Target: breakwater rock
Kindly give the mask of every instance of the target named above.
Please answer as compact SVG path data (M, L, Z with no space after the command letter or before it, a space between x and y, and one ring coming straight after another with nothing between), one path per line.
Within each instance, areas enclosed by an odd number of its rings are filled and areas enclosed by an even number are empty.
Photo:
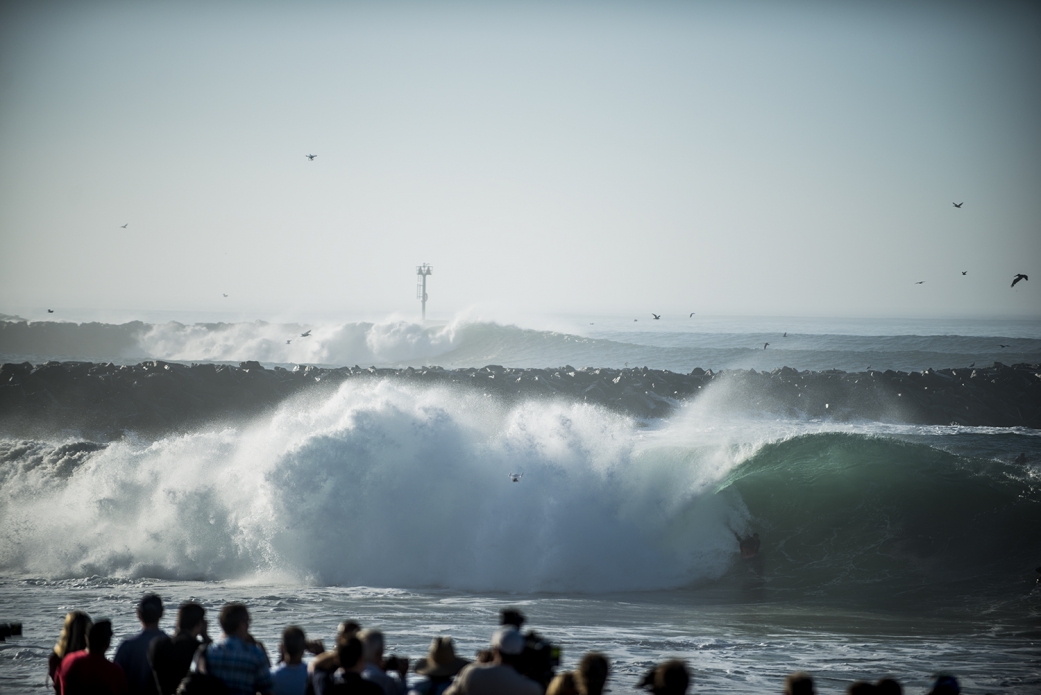
M714 412L771 417L877 421L922 424L1041 428L1041 364L1008 366L997 363L989 368L927 370L920 372L810 372L784 368L768 372L745 370L674 372L644 368L624 369L594 368L516 369L492 365L479 368L446 370L438 367L396 369L368 367L268 369L253 361L235 366L211 363L190 365L150 361L131 366L78 362L4 364L0 369L0 433L17 436L36 436L68 430L96 438L114 438L129 432L154 435L255 416L297 394L334 389L346 381L396 380L406 384L472 389L509 403L529 399L552 398L591 403L641 418L664 417L682 403L699 400Z

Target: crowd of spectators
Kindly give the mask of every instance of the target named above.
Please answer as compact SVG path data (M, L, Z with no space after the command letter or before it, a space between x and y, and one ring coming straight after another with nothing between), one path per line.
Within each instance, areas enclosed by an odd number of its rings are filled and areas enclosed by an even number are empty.
M347 619L339 625L334 648L327 650L320 640L308 640L303 628L293 625L284 628L274 667L265 648L250 633L251 618L246 604L227 603L217 616L222 635L214 641L208 635L205 608L194 601L180 604L172 637L158 628L164 611L160 596L149 593L136 606L142 631L121 641L111 662L106 657L113 634L110 620L93 621L84 611L69 612L48 664L56 695L599 695L609 691L610 662L605 655L594 651L583 656L575 670L559 672L559 649L533 631L523 632L524 616L513 610L502 611L502 624L492 635L488 649L479 651L472 662L457 655L451 636L434 637L427 655L416 661L409 679L410 659L385 654L384 634ZM650 669L634 687L658 695L682 695L691 691L692 677L686 662L671 658ZM847 686L847 695L902 695L902 686L891 678L874 682L858 681ZM798 671L788 676L783 685L783 695L816 695L812 675ZM953 676L940 675L928 695L958 695L961 687ZM308 651L314 655L310 661L303 660Z

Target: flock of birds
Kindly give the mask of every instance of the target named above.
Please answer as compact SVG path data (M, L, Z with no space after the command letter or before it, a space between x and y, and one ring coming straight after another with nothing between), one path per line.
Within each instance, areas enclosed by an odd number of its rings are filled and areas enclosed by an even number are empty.
M1030 279L1026 274L1019 273L1014 276L1010 287L1015 287L1018 282ZM960 202L952 202L953 208L961 209L964 204L964 201ZM923 280L914 282L915 285L923 285L926 281ZM968 272L967 270L961 271L962 276L967 276Z

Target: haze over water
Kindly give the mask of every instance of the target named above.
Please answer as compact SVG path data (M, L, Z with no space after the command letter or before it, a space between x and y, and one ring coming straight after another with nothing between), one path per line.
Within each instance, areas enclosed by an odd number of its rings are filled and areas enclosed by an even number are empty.
M438 4L42 3L0 9L0 362L166 362L302 366L611 368L902 371L1041 362L1039 187L1041 183L1041 10L1022 3L815 4ZM194 597L214 611L226 600L246 600L269 650L289 622L329 641L344 617L384 628L394 651L420 657L433 635L451 633L465 656L486 644L500 607L521 606L536 629L564 646L566 668L592 648L611 656L613 690L626 692L651 663L676 655L691 663L697 693L777 691L786 672L810 669L828 694L856 679L897 675L910 693L924 690L937 670L955 672L967 692L1032 693L1038 689L1039 595L1032 582L1041 542L1041 440L1038 430L761 414L720 382L661 416L640 419L568 397L493 403L466 390L385 379L359 380L283 402L246 422L217 418L191 430L103 439L60 426L27 438L0 431L0 620L23 620L26 637L0 645L0 690L44 694L46 659L68 609L114 619L118 639L133 632L133 604L144 590L158 590L170 606ZM428 322L420 321L414 266L430 262ZM761 533L761 563L741 561L733 533Z

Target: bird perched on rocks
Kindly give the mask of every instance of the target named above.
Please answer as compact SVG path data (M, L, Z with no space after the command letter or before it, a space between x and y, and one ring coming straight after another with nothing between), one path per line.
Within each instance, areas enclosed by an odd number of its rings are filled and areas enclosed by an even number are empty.
M1015 287L1016 284L1022 280L1026 281L1029 279L1027 275L1020 273L1015 276L1012 282L1011 287Z

